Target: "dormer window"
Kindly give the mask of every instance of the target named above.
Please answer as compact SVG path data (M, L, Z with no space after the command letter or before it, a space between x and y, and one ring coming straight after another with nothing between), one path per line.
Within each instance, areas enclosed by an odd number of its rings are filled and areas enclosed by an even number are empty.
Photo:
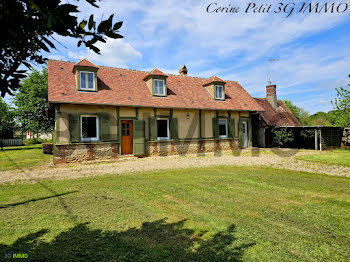
M167 95L167 85L166 80L168 76L159 70L155 68L149 73L145 76L143 80L144 80L152 95L155 96L159 96L166 97Z
M99 69L98 67L86 59L83 59L74 65L73 72L75 74L77 90L82 91L92 91L97 92L98 88L97 87L97 72Z
M222 85L215 85L215 99L223 100L224 98L224 86Z
M214 77L211 77L204 82L203 85L207 90L214 100L225 100L225 86L226 82L220 78L216 76L212 76Z
M154 95L164 96L165 94L165 80L161 79L154 79Z
M80 71L80 90L87 91L94 91L95 89L95 84L94 77L95 79L95 74L94 72Z

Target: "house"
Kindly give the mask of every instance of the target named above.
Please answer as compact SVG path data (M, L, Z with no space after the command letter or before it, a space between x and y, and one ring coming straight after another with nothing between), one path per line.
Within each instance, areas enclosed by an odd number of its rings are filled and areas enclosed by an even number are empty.
M121 155L143 156L215 152L223 150L235 150L252 146L252 116L265 110L258 100L251 97L241 85L234 81L227 81L215 76L208 78L202 78L189 76L186 66L181 67L178 75L166 74L156 68L149 72L101 66L96 66L85 58L77 63L52 60L48 61L48 83L49 101L55 108L54 157L54 162L66 162L99 159L107 159L116 158Z
M277 99L276 85L271 84L266 86L266 98L254 98L257 103L263 108L263 111L259 111L258 114L252 115L253 127L253 138L252 145L258 147L272 147L273 143L272 138L272 129L276 127L300 127L301 125L299 121L283 102L283 101Z

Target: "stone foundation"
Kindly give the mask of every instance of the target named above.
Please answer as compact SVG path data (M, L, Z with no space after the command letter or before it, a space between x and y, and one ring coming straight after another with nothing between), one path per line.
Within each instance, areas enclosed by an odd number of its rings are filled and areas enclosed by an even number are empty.
M239 146L238 139L224 139L216 140L213 139L209 140L199 140L177 141L164 141L150 142L146 142L146 156L159 156L174 155L199 154L203 154L207 153L212 152L219 154L223 151L230 151L239 150Z
M119 151L119 143L92 143L90 144L78 144L60 145L56 145L57 150L55 151L57 152L54 158L54 163L62 163L84 161L99 160L114 159L118 157Z
M146 156L156 156L179 155L194 154L203 155L212 152L215 154L219 154L224 151L230 151L239 150L238 139L224 139L216 140L212 139L210 140L165 141L149 142L151 141L146 142ZM54 163L56 164L61 163L76 162L96 160L105 160L118 158L119 150L119 143L76 143L78 144L55 145Z

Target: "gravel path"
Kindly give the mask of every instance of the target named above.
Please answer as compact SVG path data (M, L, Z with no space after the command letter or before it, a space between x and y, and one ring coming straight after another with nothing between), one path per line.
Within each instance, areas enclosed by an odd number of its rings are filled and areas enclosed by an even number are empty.
M53 179L53 180L95 176L109 174L117 174L156 170L210 166L221 165L248 166L259 166L319 173L337 176L345 176L350 177L350 167L334 166L308 162L295 159L296 156L307 154L314 154L316 151L308 150L276 149L274 150L265 150L261 151L243 150L233 155L229 153L225 153L217 155L212 154L208 154L204 156L191 155L181 156L154 157L138 158L122 158L116 161L62 164L56 166L50 163L31 170L21 170L0 172L0 183L13 182L19 180L33 182L43 179Z

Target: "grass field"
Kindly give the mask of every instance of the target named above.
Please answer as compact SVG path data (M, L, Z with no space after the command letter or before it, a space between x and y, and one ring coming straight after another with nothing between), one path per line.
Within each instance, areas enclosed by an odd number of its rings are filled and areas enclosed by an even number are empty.
M315 162L326 164L349 166L350 166L350 150L343 149L343 150L339 149L339 150L328 151L322 152L324 153L312 155L298 156L297 159Z
M41 145L34 145L32 149L18 149L18 146L14 149L10 149L6 148L4 151L0 151L0 171L14 170L22 168L29 168L40 165L48 161L52 160L52 155L44 155L42 152Z
M350 261L350 179L346 178L266 168L236 167L218 167L161 171L155 172L105 176L72 180L48 181L32 184L16 184L0 185L0 254L27 253L30 259L45 261L138 261L237 261L242 259L246 261Z

